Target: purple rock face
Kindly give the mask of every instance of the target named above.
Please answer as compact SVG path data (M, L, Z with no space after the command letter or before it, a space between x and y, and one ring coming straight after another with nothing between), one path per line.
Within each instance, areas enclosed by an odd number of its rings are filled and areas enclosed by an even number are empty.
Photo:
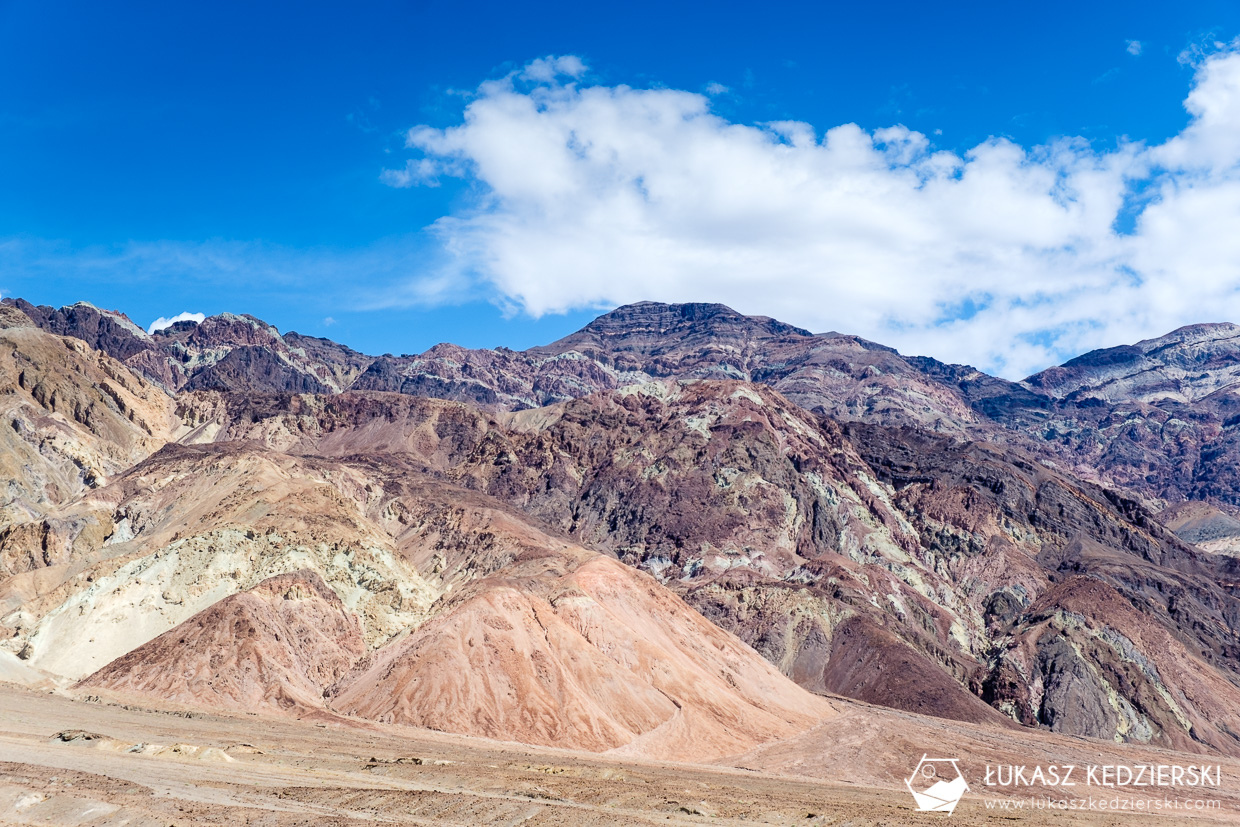
M394 392L463 402L494 412L535 408L655 379L749 381L770 386L806 410L839 420L902 426L1019 447L1083 479L1134 491L1155 505L1201 499L1240 510L1240 399L1231 391L1240 381L1240 326L1225 324L1191 326L1155 340L1089 353L1014 384L964 365L947 365L927 357L908 357L857 337L831 333L818 335L768 318L744 316L722 305L638 303L614 310L560 341L525 351L468 349L444 343L416 356L368 357L329 340L284 333L250 316L222 315L198 324L183 322L149 336L117 313L82 304L56 310L6 298L48 332L75 336L119 359L172 392L197 390L332 393L349 389Z
M19 309L49 333L80 338L171 392L202 390L228 390L242 392L294 392L331 393L346 389L373 360L335 342L291 333L286 335L254 317L228 314L206 318L200 325L186 320L149 335L122 314L82 303L58 309L34 305L19 299L3 301Z

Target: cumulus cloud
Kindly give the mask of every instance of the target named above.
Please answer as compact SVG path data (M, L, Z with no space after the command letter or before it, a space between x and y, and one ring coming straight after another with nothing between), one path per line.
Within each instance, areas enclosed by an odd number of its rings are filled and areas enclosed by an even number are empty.
M532 315L638 301L718 301L814 329L847 331L898 347L1019 377L1087 349L1158 335L1185 323L1240 317L1240 54L1235 43L1198 61L1187 102L1190 124L1170 141L1153 146L1123 141L1104 151L1077 137L1028 148L994 137L960 154L938 149L927 136L898 125L872 130L850 123L822 130L800 121L737 124L712 113L710 97L686 91L586 84L584 64L574 58L547 58L479 87L456 127L410 129L406 142L415 157L388 182L407 187L452 174L474 183L479 200L432 225L448 261L425 283L410 284L408 296L480 285Z
M1126 49L1129 54L1134 56L1138 56L1142 53L1143 45L1141 41L1137 40L1126 40Z
M203 322L206 318L205 314L201 313L184 312L172 317L161 317L152 322L148 329L147 333L152 334L160 330L165 329L181 321L192 321L197 324Z

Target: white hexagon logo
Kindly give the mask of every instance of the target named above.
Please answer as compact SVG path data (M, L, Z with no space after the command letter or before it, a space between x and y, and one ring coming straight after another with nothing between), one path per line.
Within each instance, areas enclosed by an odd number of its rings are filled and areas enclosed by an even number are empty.
M911 775L906 781L906 785L914 797L920 811L945 812L950 815L963 795L969 788L958 766L958 758L932 758L924 754Z

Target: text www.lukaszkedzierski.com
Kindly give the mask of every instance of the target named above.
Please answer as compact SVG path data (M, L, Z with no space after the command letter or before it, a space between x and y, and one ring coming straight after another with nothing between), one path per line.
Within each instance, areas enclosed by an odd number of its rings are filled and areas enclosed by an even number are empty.
M1221 801L1212 799L1133 798L1109 797L1055 798L1043 796L1031 796L1022 798L985 799L985 807L989 810L1056 810L1149 812L1186 811L1208 811L1221 809Z

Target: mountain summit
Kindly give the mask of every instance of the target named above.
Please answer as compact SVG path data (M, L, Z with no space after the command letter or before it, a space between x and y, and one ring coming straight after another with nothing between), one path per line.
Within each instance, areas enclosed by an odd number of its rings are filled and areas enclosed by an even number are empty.
M1027 384L1057 397L1095 398L1110 402L1155 402L1163 400L1192 403L1240 383L1240 324L1218 323L1187 326L1161 337L1128 345L1093 351L1027 378Z
M1229 324L1195 325L1133 345L1094 351L1015 384L966 366L946 365L928 357L905 357L893 349L853 336L835 333L816 334L766 317L746 316L721 304L637 302L606 313L568 337L526 351L470 349L444 343L416 356L366 356L332 341L280 331L250 316L223 314L198 323L184 322L150 336L119 314L81 303L65 308L36 307L20 299L3 299L50 333L79 337L169 391L336 393L347 391L386 391L458 401L496 412L537 408L656 379L746 381L770 386L806 410L842 421L914 427L961 438L1016 446L1091 481L1133 490L1156 509L1185 500L1207 500L1240 509L1240 444L1230 436L1240 405L1231 389L1240 379L1240 327Z
M630 353L638 357L658 356L673 347L688 351L703 348L744 348L758 342L776 339L811 337L810 332L767 317L743 315L724 305L703 303L671 304L641 302L618 308L597 318L579 331L544 347L532 348L533 352L560 353L574 351L591 355Z

